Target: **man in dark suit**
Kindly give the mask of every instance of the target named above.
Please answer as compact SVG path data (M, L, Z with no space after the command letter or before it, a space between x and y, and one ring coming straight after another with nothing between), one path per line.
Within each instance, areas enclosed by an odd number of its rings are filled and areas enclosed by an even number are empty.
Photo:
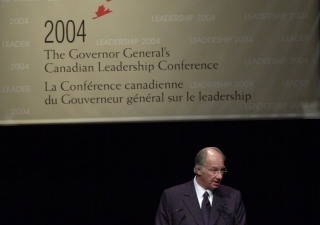
M246 220L245 209L242 201L240 192L230 187L220 184L223 174L227 172L224 163L225 157L221 150L215 147L208 147L199 151L196 157L195 162L194 171L196 175L194 179L188 182L165 190L162 195L156 216L155 225L246 225Z

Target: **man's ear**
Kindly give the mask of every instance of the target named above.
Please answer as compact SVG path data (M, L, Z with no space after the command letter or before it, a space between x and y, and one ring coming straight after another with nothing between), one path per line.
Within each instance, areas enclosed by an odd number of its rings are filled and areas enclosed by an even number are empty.
M196 167L196 173L199 177L200 175L201 177L202 171L200 167Z

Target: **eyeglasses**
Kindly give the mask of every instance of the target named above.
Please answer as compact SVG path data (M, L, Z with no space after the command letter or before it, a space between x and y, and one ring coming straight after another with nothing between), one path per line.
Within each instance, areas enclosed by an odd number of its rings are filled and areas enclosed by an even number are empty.
M218 169L207 169L211 174L216 175L220 172L221 175L223 175L227 173L227 169L225 168L224 168L220 170Z

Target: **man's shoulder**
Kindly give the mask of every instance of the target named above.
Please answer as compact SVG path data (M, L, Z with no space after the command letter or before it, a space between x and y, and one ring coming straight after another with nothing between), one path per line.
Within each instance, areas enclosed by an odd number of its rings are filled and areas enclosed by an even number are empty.
M191 188L193 187L194 189L193 180L192 180L190 181L189 181L185 183L174 186L166 189L165 192L176 193L181 193L186 189Z
M238 191L238 190L232 187L226 185L220 184L218 188L218 189L232 192L233 191Z
M240 191L229 186L224 185L220 184L217 190L219 190L219 191L223 196L227 196L231 194L239 194L240 192Z
M185 183L181 184L165 189L165 191L164 192L177 195L178 194L183 194L183 193L195 190L193 180L192 180ZM226 185L220 184L216 191L220 192L223 196L227 196L233 194L239 194L240 192L240 191L236 189Z

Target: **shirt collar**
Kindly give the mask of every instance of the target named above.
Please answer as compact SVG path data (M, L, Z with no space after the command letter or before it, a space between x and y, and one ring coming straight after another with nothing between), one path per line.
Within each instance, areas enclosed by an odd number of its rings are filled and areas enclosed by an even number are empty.
M198 176L195 176L194 181L195 190L197 195L198 200L199 199L203 198L204 191L205 192L207 191L209 195L209 197L210 199L213 195L212 190L206 190L197 183L196 178Z

